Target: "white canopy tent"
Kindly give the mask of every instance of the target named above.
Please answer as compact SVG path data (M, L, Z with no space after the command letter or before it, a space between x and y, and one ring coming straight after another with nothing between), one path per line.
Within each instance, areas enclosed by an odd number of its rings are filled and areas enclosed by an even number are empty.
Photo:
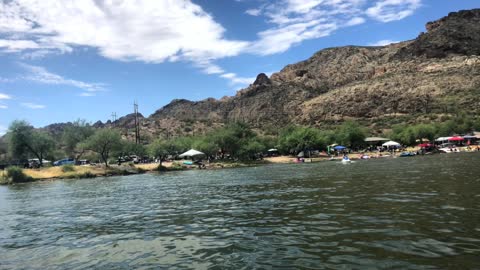
M190 150L178 156L181 158L190 157L191 157L191 158L204 156L206 155L202 152L198 151L194 149L190 149Z
M440 137L434 140L438 142L443 142L447 141L453 137Z
M382 145L382 146L387 147L400 147L401 145L400 143L393 141L389 141L383 144Z
M378 142L385 141L389 141L391 140L387 138L377 137L367 137L366 139L365 137L365 142Z

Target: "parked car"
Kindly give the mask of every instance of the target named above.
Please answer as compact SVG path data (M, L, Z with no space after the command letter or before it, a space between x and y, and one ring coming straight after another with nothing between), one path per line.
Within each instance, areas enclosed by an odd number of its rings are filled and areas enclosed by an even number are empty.
M53 163L54 166L73 165L75 164L75 160L72 158L65 158L67 159L58 160Z

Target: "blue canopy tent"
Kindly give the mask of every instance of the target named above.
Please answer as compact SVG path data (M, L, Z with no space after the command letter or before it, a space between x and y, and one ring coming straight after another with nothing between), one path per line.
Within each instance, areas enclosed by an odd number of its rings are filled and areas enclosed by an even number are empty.
M336 150L343 150L347 148L347 147L339 145L334 147L332 147Z

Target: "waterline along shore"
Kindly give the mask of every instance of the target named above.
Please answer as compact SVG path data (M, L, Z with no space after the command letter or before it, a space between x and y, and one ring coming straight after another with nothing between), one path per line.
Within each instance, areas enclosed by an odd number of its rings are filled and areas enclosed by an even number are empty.
M294 156L283 156L267 157L261 160L245 162L237 161L218 161L209 163L205 163L203 167L180 160L172 161L166 161L161 164L157 163L134 164L132 163L120 165L110 165L106 167L102 165L84 165L68 166L72 168L66 171L60 166L45 167L34 169L22 169L23 172L30 180L24 182L45 181L59 179L76 179L130 175L148 173L159 173L172 171L193 170L203 169L208 170L213 170L233 168L259 166L271 164L284 164L307 163L312 163L330 161L336 161L338 162L342 160L342 155L336 156L323 156L300 159ZM353 153L348 155L350 160L363 160L366 155L372 160L381 159L389 159L401 157L401 153L396 152L388 153L365 152L363 153ZM478 150L470 150L465 147L459 148L458 153L480 153ZM6 175L6 171L0 171L0 179L5 179ZM410 148L409 152L417 151L420 149ZM4 180L0 184L10 184ZM436 155L447 155L438 153Z

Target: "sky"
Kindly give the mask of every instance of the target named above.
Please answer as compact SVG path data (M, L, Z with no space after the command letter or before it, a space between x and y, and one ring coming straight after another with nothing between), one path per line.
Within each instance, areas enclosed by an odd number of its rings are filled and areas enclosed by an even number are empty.
M376 46L412 39L424 30L427 22L446 16L449 12L480 7L478 0L81 0L0 0L0 135L6 132L10 123L17 119L26 120L38 128L49 124L84 119L90 122L111 120L113 112L119 117L133 112L133 102L137 101L141 114L148 116L174 99L202 100L209 97L218 98L235 95L237 91L251 84L259 72L269 74L280 71L285 65L306 59L323 48L351 45Z

